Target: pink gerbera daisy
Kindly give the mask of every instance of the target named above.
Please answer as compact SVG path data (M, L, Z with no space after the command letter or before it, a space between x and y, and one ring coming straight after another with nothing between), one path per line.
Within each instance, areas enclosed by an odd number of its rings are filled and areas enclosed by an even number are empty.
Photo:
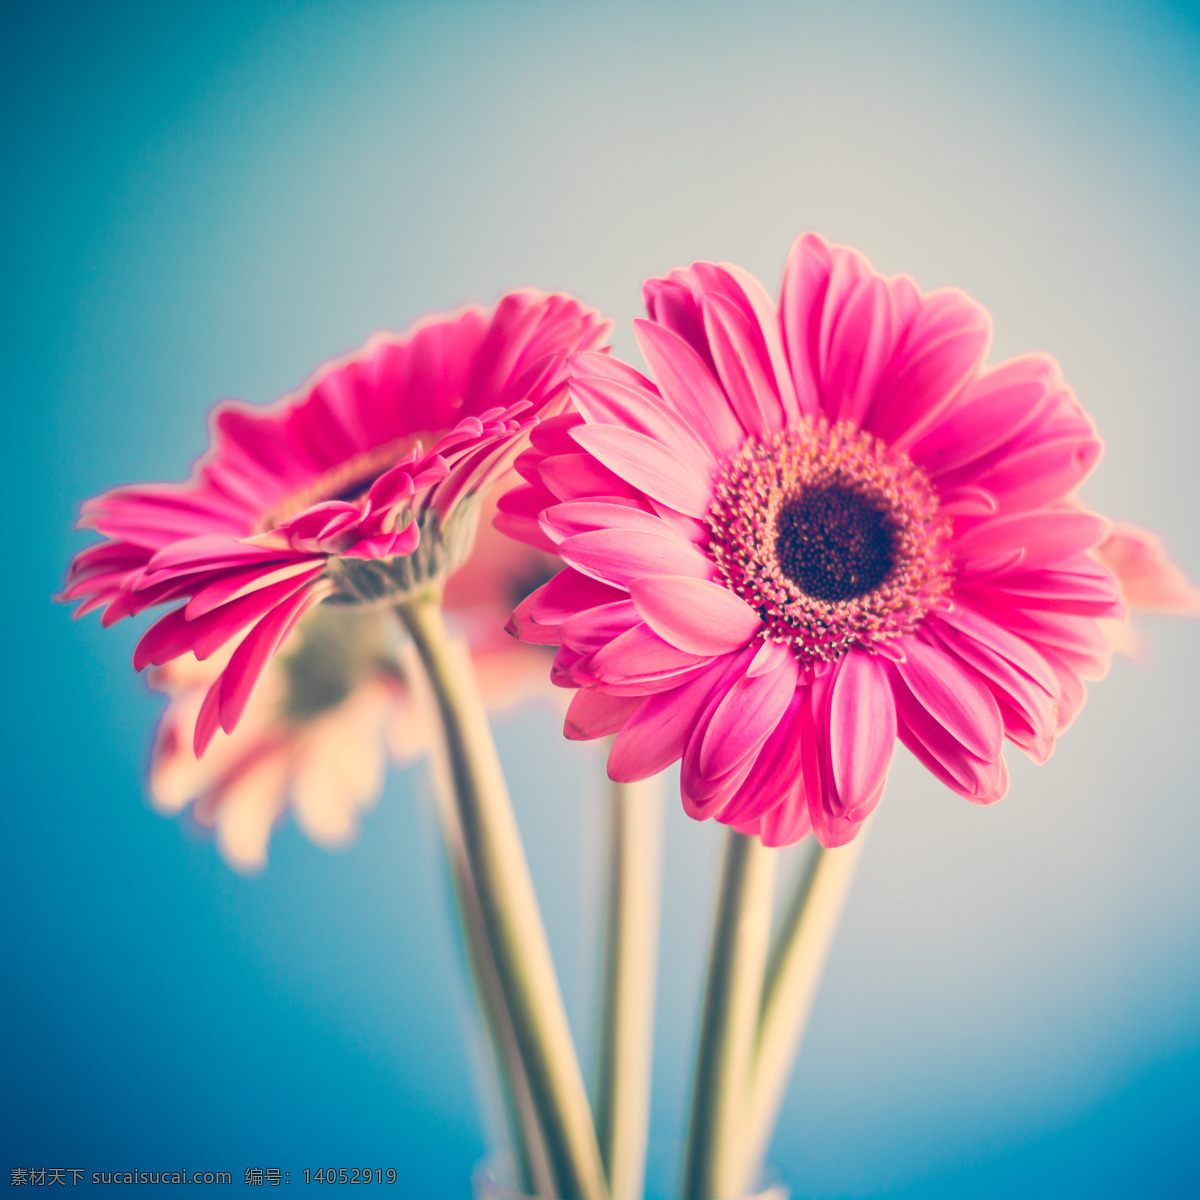
M654 382L609 357L581 352L571 360L573 412L542 424L517 466L528 483L502 500L502 528L560 554L569 567L518 609L512 627L525 639L558 644L555 681L578 690L567 716L568 737L616 735L608 766L614 780L639 780L682 758L682 799L690 816L720 820L773 845L794 842L812 829L827 847L851 840L881 796L896 737L947 786L976 803L992 803L1006 792L1005 736L1041 762L1084 702L1084 680L1105 674L1109 652L1097 620L1122 612L1115 575L1091 555L1109 527L1074 495L1099 458L1103 444L1051 358L1034 354L986 367L991 322L985 310L956 289L923 294L908 276L882 277L860 253L809 234L798 239L787 260L778 309L755 280L735 266L700 263L645 284L649 320L634 325Z
M246 631L208 691L195 721L194 750L201 755L218 729L233 731L262 672L302 615L317 603L382 604L438 582L465 557L474 535L479 497L508 469L536 421L562 403L563 356L600 346L610 325L570 297L525 290L507 294L490 312L474 306L422 320L400 335L377 335L358 352L321 368L302 389L265 408L226 402L212 419L212 446L186 483L120 488L84 503L80 522L108 539L76 555L62 597L82 600L78 613L102 606L106 624L157 604L183 601L148 629L135 650L135 668L165 664L188 652L203 661Z
M189 806L198 823L215 829L219 849L230 864L247 872L264 866L271 832L290 808L303 832L321 846L342 846L356 835L360 813L373 805L382 790L388 755L405 762L426 751L432 732L431 717L412 685L416 669L411 646L404 640L394 614L381 607L318 605L303 616L267 665L235 731L217 732L202 758L193 752L195 725L206 694L229 660L233 642L202 663L190 652L148 672L151 686L171 697L159 725L150 769L150 789L156 808L170 814ZM495 499L485 499L476 544L468 560L446 580L444 604L451 622L466 638L486 706L497 711L533 693L562 692L548 687L545 649L515 642L503 633L504 622L513 606L562 565L552 556L504 537L491 525Z

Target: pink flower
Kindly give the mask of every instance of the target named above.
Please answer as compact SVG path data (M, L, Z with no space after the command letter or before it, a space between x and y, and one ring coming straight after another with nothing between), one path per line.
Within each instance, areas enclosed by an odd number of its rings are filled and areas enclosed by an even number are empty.
M540 417L562 406L562 356L599 346L610 325L568 296L519 291L508 294L490 312L474 307L420 321L401 335L376 335L357 353L322 367L301 390L264 409L233 402L218 406L212 421L213 444L186 483L120 488L85 502L79 522L109 539L83 550L73 562L62 598L83 600L76 614L103 607L105 625L159 603L181 602L146 631L134 654L135 669L167 663L190 651L202 662L246 631L208 691L195 722L194 746L201 755L219 728L233 732L267 664L305 612L322 599L351 604L382 603L441 578L465 557L474 534L479 496L506 471Z
M1148 530L1127 522L1117 522L1095 552L1097 559L1115 572L1129 611L1184 616L1200 616L1200 592L1170 558L1160 538ZM1102 624L1112 649L1132 657L1138 654L1139 640L1129 614L1122 619L1105 620Z
M645 284L648 320L634 326L655 383L611 358L582 352L571 359L573 412L542 423L517 466L528 483L501 501L503 529L560 554L569 566L513 614L519 637L558 645L553 678L577 691L567 715L568 737L616 736L608 771L617 780L641 779L680 759L684 809L696 819L715 818L774 845L794 842L812 829L827 847L850 841L880 799L896 738L951 789L979 804L992 803L1007 790L1004 737L1041 762L1085 701L1084 680L1104 675L1110 655L1097 619L1122 612L1116 579L1090 552L1107 536L1108 522L1082 507L1074 493L1100 457L1103 444L1051 358L1034 354L985 368L991 323L985 310L957 290L922 293L908 276L881 277L859 253L809 234L798 239L787 261L778 310L755 280L735 266L700 263Z
M159 811L176 814L190 803L197 822L215 829L222 855L235 867L250 872L264 866L271 832L289 808L309 838L326 847L346 844L356 835L360 814L375 804L382 789L389 751L398 761L410 760L425 751L433 727L421 693L410 686L416 664L393 614L384 608L320 604L302 617L265 669L234 732L217 732L202 758L193 752L194 728L206 694L230 658L233 642L202 663L189 653L149 672L151 686L171 697L159 726L150 773L150 791ZM486 498L477 542L470 558L446 582L446 607L470 645L486 703L495 710L546 687L546 651L505 637L502 626L514 603L561 566L553 557L503 538L490 524L495 500Z

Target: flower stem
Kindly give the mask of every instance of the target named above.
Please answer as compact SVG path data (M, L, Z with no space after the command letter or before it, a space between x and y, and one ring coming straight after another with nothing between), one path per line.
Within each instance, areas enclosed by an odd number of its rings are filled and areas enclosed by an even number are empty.
M466 850L454 798L452 775L443 740L431 753L431 772L438 816L449 863L462 926L467 959L484 1019L503 1102L518 1190L534 1196L553 1195L553 1180L527 1077L493 955L488 942L482 907Z
M544 1141L555 1194L568 1200L606 1200L607 1191L592 1119L530 873L470 660L463 644L449 636L436 594L426 591L397 604L397 613L410 635L427 674L441 717L463 848L476 887L482 919Z
M718 1200L738 1194L740 1188L741 1144L746 1096L749 1085L767 952L775 855L758 838L728 830L710 953L694 1073L681 1196L683 1200Z
M765 979L744 1128L739 1186L744 1189L753 1186L770 1142L821 977L865 839L865 828L852 843L833 849L817 848L795 887L789 906L771 947Z
M597 1134L613 1200L638 1200L642 1196L649 1117L660 882L661 782L654 778L634 783L611 783L609 799L608 884L596 1114Z

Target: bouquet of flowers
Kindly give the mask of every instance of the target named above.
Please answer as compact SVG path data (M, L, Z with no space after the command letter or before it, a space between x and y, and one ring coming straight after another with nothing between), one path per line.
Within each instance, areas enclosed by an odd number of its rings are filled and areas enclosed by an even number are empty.
M120 487L84 503L80 523L103 537L75 557L62 595L107 624L166 605L138 642L133 665L170 698L155 742L150 791L166 812L190 805L236 867L261 866L272 829L289 807L311 838L330 845L353 837L360 811L377 798L388 756L428 755L465 948L508 1117L511 1180L480 1175L480 1192L584 1200L634 1200L643 1193L656 951L659 840L657 776L677 762L684 811L729 828L712 926L681 1179L685 1200L726 1200L754 1191L866 826L883 793L897 739L944 785L977 805L1006 794L1005 741L1043 763L1118 649L1131 650L1130 608L1198 614L1200 597L1151 534L1088 511L1077 491L1100 460L1103 442L1051 357L1034 353L989 366L990 317L966 294L881 276L859 252L806 233L790 250L777 303L740 267L700 262L644 284L647 319L634 323L648 375L608 353L609 322L571 297L522 290L373 339L270 407L223 403L212 414L212 444L185 483ZM564 733L571 739L609 739L610 815L598 1083L589 1099L486 712L550 682L566 699ZM775 928L770 912L776 849L808 838L815 850Z

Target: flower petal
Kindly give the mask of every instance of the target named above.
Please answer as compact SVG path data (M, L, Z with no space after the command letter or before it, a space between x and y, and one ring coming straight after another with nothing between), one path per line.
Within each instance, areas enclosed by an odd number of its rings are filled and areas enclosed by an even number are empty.
M740 649L756 635L761 626L758 614L736 595L720 584L687 576L660 575L642 578L631 582L630 593L640 615L660 637L683 650L702 655L716 655Z
M582 425L571 431L574 440L616 474L639 490L682 513L699 518L705 517L712 502L712 492L709 482L692 470L688 464L664 445L641 433L608 425Z
M712 579L716 573L715 564L689 543L674 537L636 530L599 530L568 537L558 547L559 556L579 571L603 582L627 588L637 579L651 575L684 575L699 579Z

